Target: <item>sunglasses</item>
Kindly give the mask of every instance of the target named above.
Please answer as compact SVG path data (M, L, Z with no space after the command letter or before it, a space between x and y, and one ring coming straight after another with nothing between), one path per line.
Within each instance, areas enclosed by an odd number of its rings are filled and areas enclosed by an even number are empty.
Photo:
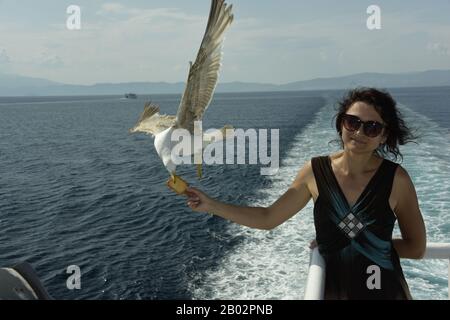
M386 125L376 121L362 121L359 117L352 115L347 114L343 114L342 119L344 127L349 131L353 132L359 130L362 124L363 126L363 131L366 136L373 138L379 136Z

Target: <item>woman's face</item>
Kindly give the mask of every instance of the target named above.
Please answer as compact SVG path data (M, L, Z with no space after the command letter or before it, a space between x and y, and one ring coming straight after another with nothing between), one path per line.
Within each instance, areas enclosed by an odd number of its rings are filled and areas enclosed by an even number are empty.
M342 122L341 126L342 132L342 138L344 146L344 149L357 153L371 153L386 141L385 130L385 127L377 137L369 137L364 134L363 125L361 125L359 129L355 131L350 131L345 128ZM381 117L374 107L364 102L354 102L347 111L346 114L356 116L363 121L376 121L382 124L385 124Z

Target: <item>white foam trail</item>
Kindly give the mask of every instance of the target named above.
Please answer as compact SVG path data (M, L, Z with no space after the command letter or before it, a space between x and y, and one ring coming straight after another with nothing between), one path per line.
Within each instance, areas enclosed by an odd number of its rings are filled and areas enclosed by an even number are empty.
M243 242L223 258L218 269L210 270L199 276L203 279L201 288L192 284L190 289L195 299L303 299L309 256L308 242L315 237L313 218L313 204L311 200L301 212L274 230L270 231L260 231L232 224L228 232L234 237L244 237ZM445 131L429 119L402 106L402 111L407 121L424 123L426 128L433 128L432 132L422 139L419 148L414 144L403 146L401 150L405 159L402 165L411 175L415 183L422 211L428 229L429 241L443 241L450 242L449 236L450 166L449 156L450 144L441 132ZM318 111L313 121L294 138L294 142L281 164L278 175L267 177L273 181L272 188L260 190L252 206L269 206L285 192L304 163L315 156L333 153L339 150L337 146L327 144L337 136L331 122L335 111L330 103ZM446 263L442 261L421 261L401 260L414 299L446 299Z

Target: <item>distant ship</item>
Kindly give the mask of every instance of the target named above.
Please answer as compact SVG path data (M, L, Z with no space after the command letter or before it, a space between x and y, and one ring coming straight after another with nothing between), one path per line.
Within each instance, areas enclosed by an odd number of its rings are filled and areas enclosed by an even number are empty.
M137 99L137 95L134 93L126 93L125 96L125 98L130 99Z

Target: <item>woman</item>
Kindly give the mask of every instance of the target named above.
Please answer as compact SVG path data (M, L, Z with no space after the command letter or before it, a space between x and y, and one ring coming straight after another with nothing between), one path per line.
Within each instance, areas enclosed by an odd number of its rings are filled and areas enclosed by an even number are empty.
M313 158L301 168L289 189L269 207L242 207L220 202L193 188L188 188L188 204L194 211L211 213L245 226L268 230L275 228L300 211L312 197L314 204L314 222L316 230L316 243L326 262L325 299L412 299L401 268L399 258L421 259L426 248L426 233L414 186L406 170L398 164L385 158L391 156L396 159L402 156L398 148L413 137L400 116L395 102L389 93L370 88L361 88L349 92L340 103L335 122L343 150L332 155ZM401 231L402 239L392 239L392 231L397 219Z

